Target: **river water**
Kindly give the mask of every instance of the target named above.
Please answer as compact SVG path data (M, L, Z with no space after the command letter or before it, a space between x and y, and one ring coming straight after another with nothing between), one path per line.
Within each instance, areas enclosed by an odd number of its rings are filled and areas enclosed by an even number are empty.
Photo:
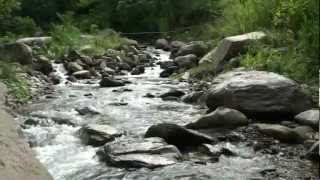
M55 88L54 98L48 99L44 97L38 102L31 105L26 113L20 116L20 120L34 119L42 121L40 125L33 127L24 130L24 133L33 146L37 154L37 158L48 168L55 180L150 180L159 180L174 179L189 180L206 179L210 180L219 179L261 179L260 171L265 168L272 165L267 156L256 156L250 148L240 144L235 146L240 155L236 157L228 157L222 156L218 163L212 163L202 164L191 161L186 161L173 165L152 170L146 169L125 169L109 167L103 163L98 161L96 154L97 148L83 145L78 137L77 132L82 125L87 124L107 124L126 132L124 136L129 136L135 138L141 138L149 126L156 124L166 122L175 123L181 125L191 122L199 118L201 111L199 107L185 104L181 102L163 101L159 98L149 98L143 97L148 93L158 95L167 91L172 88L187 89L187 84L173 81L169 79L159 78L161 70L159 66L151 68L147 68L144 74L135 76L129 75L121 76L121 79L127 79L133 83L124 87L133 91L113 92L124 88L99 88L98 80L90 80L90 84L85 80L74 83L62 83ZM74 109L84 107L92 107L101 113L100 115L90 116L80 116ZM169 53L151 48L147 51L158 58L160 62L169 60ZM72 121L77 126L60 125L53 122L52 119L67 119ZM61 76L65 78L65 71L62 65L55 65L56 69ZM129 103L123 106L118 106L114 103Z

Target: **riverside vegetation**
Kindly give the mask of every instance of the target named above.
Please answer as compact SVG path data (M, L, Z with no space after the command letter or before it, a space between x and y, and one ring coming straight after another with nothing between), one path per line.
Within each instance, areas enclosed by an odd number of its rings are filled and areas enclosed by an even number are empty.
M58 180L77 179L133 179L137 178L174 179L185 177L198 179L227 178L305 179L319 177L319 109L319 0L193 0L189 1L181 0L56 0L49 1L29 0L0 0L0 80L6 84L10 91L6 104L18 111L17 119L28 142L53 177Z

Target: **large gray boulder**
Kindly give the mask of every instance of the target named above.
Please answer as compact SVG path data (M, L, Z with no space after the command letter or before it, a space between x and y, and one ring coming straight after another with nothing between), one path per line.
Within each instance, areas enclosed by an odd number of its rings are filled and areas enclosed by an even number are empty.
M66 67L69 72L70 74L71 72L71 74L79 71L83 71L84 70L82 66L76 62L69 62Z
M175 146L169 145L161 138L147 138L145 139L121 139L117 141L110 143L106 144L103 149L98 152L98 155L102 161L104 161L109 165L120 167L125 167L129 168L136 167L140 168L141 167L154 168L174 164L180 161L182 155L179 151Z
M39 56L37 59L37 60L34 65L35 69L41 72L46 75L48 75L54 71L54 70L53 66L51 62L47 57L43 56Z
M199 57L201 57L206 54L208 50L208 46L204 42L200 41L195 41L181 47L180 48L177 52L173 54L173 57L184 56L189 54L193 54Z
M262 32L251 32L253 33L249 33L241 35L236 36L228 37L222 40L222 42L215 49L210 52L200 60L200 64L209 62L213 63L213 70L216 74L224 70L225 65L228 64L228 61L233 58L239 55L243 52L245 48L248 43L262 39L267 36Z
M33 61L33 56L31 47L23 43L6 43L8 44L4 44L0 45L0 57L5 59L6 60L10 60L14 62L17 62L23 65L31 65Z
M285 126L273 124L254 124L254 125L261 133L279 140L285 142L291 142L289 143L295 142L294 135L292 129Z
M313 138L315 135L315 133L312 128L304 126L299 127L295 128L290 128L285 126L274 124L254 124L254 125L261 133L279 140L286 143L303 143L308 140Z
M189 94L188 94L182 98L182 100L184 103L195 104L202 104L200 105L204 104L205 98L205 92L203 91L199 91L197 92L193 92Z
M304 93L299 85L293 81L283 76L274 73L262 71L253 71L235 70L218 76L214 79L212 88L209 91L207 95L206 104L211 110L215 110L217 107L222 106L238 110L253 118L262 118L267 119L273 117L279 118L280 117L289 117L291 118L299 113L309 109L312 107L311 99Z
M102 146L108 142L115 140L115 138L120 136L123 134L116 129L108 125L103 125L91 124L83 127L79 130L80 137L83 143L87 145L90 145L95 147Z
M165 39L160 39L156 40L155 44L155 48L160 49L167 50L171 49L170 48L169 42Z
M249 124L249 120L247 118L244 114L237 110L232 109L228 108L220 107L213 111L213 112L202 117L200 119L193 123L186 125L187 128L192 129L202 129L221 128L235 128L240 126L244 126Z
M319 129L319 110L317 109L312 109L314 110L309 110L301 113L296 116L295 117L295 121L300 124L310 126L315 129Z
M145 135L145 137L158 137L162 138L168 143L176 146L179 148L184 148L190 146L196 146L200 145L204 143L212 143L213 139L210 137L204 134L195 131L189 130L183 127L174 124L162 123L164 124L160 124L152 126L148 129Z
M170 43L171 51L173 52L177 52L181 47L186 45L184 42L180 41L173 41Z
M197 56L193 54L188 54L190 55L180 56L175 58L174 61L178 66L181 69L189 69L194 67L197 66L198 62L198 58Z

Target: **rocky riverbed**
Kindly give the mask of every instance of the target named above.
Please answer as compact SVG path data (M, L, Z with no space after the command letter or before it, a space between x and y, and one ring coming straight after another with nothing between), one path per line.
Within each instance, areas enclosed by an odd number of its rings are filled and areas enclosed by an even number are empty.
M307 179L316 179L319 175L318 168L319 156L316 144L319 138L319 110L312 110L312 103L295 82L282 76L272 73L237 69L217 77L214 81L192 86L185 80L173 80L166 77L198 65L208 50L204 42L181 43L158 40L155 47L172 51L172 52L136 45L128 46L121 51L110 50L105 56L97 57L82 56L76 52L71 53L63 59L57 60L51 65L45 57L38 57L36 69L47 75L49 81L53 82L54 91L39 97L35 102L24 108L17 119L22 122L23 132L36 152L38 158L47 168L55 180L152 179L156 180L173 179ZM237 41L236 37L224 40L228 44ZM204 57L217 56L216 51ZM230 52L222 47L218 52ZM227 61L225 56L220 61ZM235 56L229 54L228 58Z

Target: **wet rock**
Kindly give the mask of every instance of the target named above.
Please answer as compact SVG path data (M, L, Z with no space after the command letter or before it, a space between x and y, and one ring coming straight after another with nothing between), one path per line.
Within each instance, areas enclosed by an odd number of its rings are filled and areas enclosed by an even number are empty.
M100 82L100 87L116 87L125 86L125 83L122 82L108 77L103 77L101 81Z
M193 123L186 125L187 128L192 129L202 129L221 128L235 128L241 126L245 126L249 124L249 121L245 115L239 111L233 109L221 107L219 107L213 112L204 116L197 121Z
M83 143L87 145L90 145L96 147L102 146L109 142L113 141L117 137L119 137L123 134L116 129L108 125L103 125L91 124L83 127L79 130L80 137Z
M120 63L119 66L119 70L131 71L132 69L132 67L127 63Z
M307 126L300 126L293 129L294 138L295 142L299 143L303 143L307 140L309 139L313 139L314 135L315 137L315 132L311 127Z
M76 82L77 80L77 78L73 76L70 76L66 79L71 82Z
M138 66L134 68L131 73L133 75L139 75L144 73L145 71L145 67L143 66Z
M30 126L37 126L39 123L40 122L34 119L28 119L22 123L25 125Z
M0 57L5 57L12 60L13 61L18 62L23 65L28 65L32 64L33 60L32 49L27 45L23 43L6 43L8 44L4 44L0 45Z
M79 114L84 116L85 115L96 115L100 114L100 112L94 108L92 107L84 107L82 108L77 108L75 109Z
M186 45L187 44L181 41L172 41L170 44L171 48L171 52L176 53L181 47Z
M67 69L71 74L79 71L83 71L84 70L83 67L76 62L69 62L67 65Z
M299 125L294 122L290 121L281 121L280 125L281 125L291 128L295 128L299 126Z
M213 63L212 67L212 71L216 73L222 72L227 64L228 64L229 60L237 56L245 50L246 45L248 45L248 43L262 39L266 36L266 34L262 32L254 32L250 33L236 36L228 37L222 40L222 42L218 45L219 46L210 52L200 60L201 65L203 63L211 62Z
M143 97L150 98L155 98L156 96L150 93L148 93Z
M167 97L163 97L162 100L165 101L180 101L180 98L172 96L165 96Z
M86 97L91 97L95 95L92 93L87 93L83 95Z
M197 91L199 92L194 92L183 97L182 101L186 103L193 104L200 104L204 103L205 99L203 98L205 98L205 94L204 91Z
M168 92L161 95L160 94L160 98L165 99L163 98L172 97L180 98L186 94L184 92L179 90L173 90L175 89L171 90Z
M154 168L163 166L170 165L177 163L181 158L181 154L177 148L164 142L161 138L147 138L145 139L121 139L115 142L109 143L104 146L103 149L98 152L98 155L103 162L104 160L107 164L119 167L134 168L146 167L147 168Z
M313 109L315 110L310 110L303 112L299 114L295 117L295 121L300 124L303 125L311 126L313 128L317 130L319 129L319 110Z
M155 48L160 49L166 50L170 50L169 42L165 39L159 39L157 40L156 40L155 44Z
M315 133L311 127L305 126L301 126L293 129L285 126L273 124L256 124L254 125L261 133L279 140L286 143L304 143L306 140L311 139L315 136Z
M173 55L174 57L183 56L190 54L193 54L199 57L202 57L207 52L208 48L208 47L204 42L200 41L195 41L181 47L176 54Z
M90 79L91 78L91 74L90 71L86 70L81 70L83 71L78 71L73 73L72 76L73 76L78 79Z
M169 69L170 67L177 66L177 64L173 61L162 61L164 62L159 62L160 68L165 69Z
M48 75L53 72L54 69L52 64L50 60L47 57L43 56L39 56L37 59L37 60L34 65L36 70L40 71L41 72L46 75Z
M74 120L62 117L52 117L52 121L60 125L65 125L74 126L77 124L74 122L72 121Z
M188 55L176 57L174 60L175 64L176 63L180 69L190 69L196 66L197 66L198 61L198 57L196 55L192 54L188 54Z
M129 104L125 102L113 102L115 103L111 103L108 105L115 106L126 106Z
M212 88L208 91L206 102L207 106L212 110L213 110L220 106L236 109L246 114L247 116L255 118L272 119L273 116L278 119L282 117L285 118L291 118L295 115L308 109L312 106L310 99L302 90L300 86L292 80L280 75L274 73L262 71L250 71L236 70L220 75L214 79Z
M184 148L190 146L197 146L204 143L212 143L214 140L210 137L204 134L195 131L189 130L183 127L174 124L170 124L165 123L152 126L148 129L145 135L145 137L158 137L162 138L168 143L176 146L179 148Z
M255 124L254 126L262 133L266 135L282 141L291 143L295 141L293 136L294 136L292 129L284 126L272 124Z
M120 93L128 92L132 92L134 90L126 88L122 88L120 89L116 89L111 92L115 92Z
M179 67L177 66L173 66L169 68L168 68L162 72L160 73L160 77L165 78L170 77L173 73L179 69Z
M60 84L61 80L61 77L54 73L50 73L49 76L50 79L54 85Z

